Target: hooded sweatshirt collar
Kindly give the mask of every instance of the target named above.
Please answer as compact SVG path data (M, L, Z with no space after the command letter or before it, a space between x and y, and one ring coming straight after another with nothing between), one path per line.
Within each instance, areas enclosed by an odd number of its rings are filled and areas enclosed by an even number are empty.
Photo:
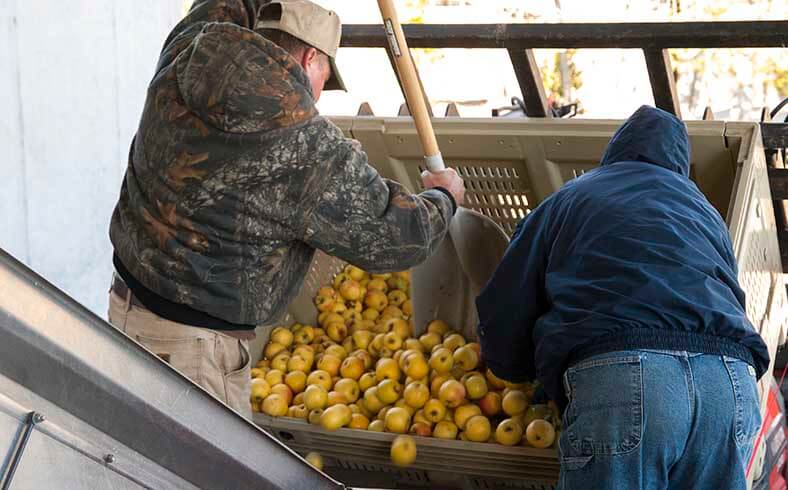
M688 135L685 124L673 115L665 111L644 105L639 108L616 132L609 143L599 166L604 166L625 161L643 162L653 164L670 170L689 178L690 156L690 149Z

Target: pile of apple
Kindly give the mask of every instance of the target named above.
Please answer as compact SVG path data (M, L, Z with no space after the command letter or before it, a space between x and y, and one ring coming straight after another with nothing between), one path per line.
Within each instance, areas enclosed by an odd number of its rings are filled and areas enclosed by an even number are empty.
M297 324L274 328L263 351L263 358L252 371L252 410L276 417L294 417L333 431L343 427L356 429L478 442L496 442L507 446L524 445L540 448L553 446L556 436L554 424L560 422L554 405L529 405L535 389L532 383L514 384L501 380L482 365L479 344L467 340L441 320L431 321L423 335L414 339L409 272L372 275L350 264L334 278L332 285L321 287L315 298L318 326Z

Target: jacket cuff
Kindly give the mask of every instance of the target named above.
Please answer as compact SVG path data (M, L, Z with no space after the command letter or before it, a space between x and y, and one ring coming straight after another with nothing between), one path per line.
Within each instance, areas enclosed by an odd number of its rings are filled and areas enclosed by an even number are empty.
M456 213L457 209L457 205L456 201L452 195L446 188L442 187L438 186L440 187L434 187L430 189L432 190L436 190L441 192L446 195L449 199L451 203L452 207L452 215L453 217Z

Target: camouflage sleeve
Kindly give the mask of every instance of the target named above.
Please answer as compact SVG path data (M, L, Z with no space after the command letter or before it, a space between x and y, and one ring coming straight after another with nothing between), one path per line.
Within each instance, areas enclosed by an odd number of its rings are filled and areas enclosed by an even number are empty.
M356 141L346 140L347 156L339 159L333 172L323 184L315 207L307 218L306 240L310 245L372 272L387 272L406 269L423 262L436 248L445 236L453 211L451 200L441 191L431 189L415 196L399 183L382 178L367 162L367 157Z

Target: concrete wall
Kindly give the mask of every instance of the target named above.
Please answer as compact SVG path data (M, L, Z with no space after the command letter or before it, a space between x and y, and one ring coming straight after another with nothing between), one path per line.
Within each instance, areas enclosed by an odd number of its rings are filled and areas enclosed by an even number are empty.
M108 225L125 167L129 145L138 121L148 82L151 78L159 50L169 30L177 23L182 12L183 0L0 0L0 175L0 246L95 312L105 317L109 281L112 269Z

